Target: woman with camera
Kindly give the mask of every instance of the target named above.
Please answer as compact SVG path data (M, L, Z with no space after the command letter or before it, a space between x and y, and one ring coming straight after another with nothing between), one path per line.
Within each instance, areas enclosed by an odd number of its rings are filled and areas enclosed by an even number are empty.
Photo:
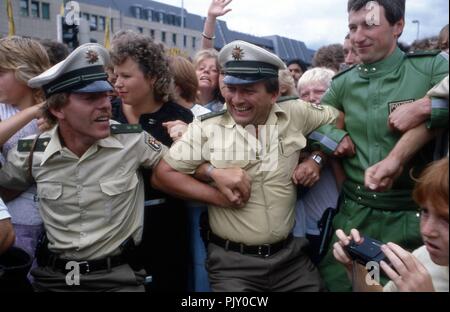
M347 251L352 241L357 245L363 246L363 240L359 232L354 228L348 237L342 230L337 230L336 234L340 240L334 244L333 252L336 259L346 267L349 278L353 280L354 291L381 291L390 292L403 291L431 292L436 291L449 292L449 231L448 227L449 217L449 158L445 159L430 164L423 172L418 180L413 192L413 198L421 206L420 223L420 229L424 245L411 253L391 242L381 246L381 250L389 261L390 265L384 261L380 261L380 267L391 280L384 287L374 284L370 274L364 266L355 263Z

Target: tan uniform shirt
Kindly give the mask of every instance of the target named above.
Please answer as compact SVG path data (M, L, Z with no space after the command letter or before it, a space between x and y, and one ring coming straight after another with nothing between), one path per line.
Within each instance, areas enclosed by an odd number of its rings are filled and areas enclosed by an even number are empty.
M141 175L138 171L139 167L152 167L157 164L165 151L164 147L155 146L150 135L144 132L112 135L105 139L99 141L88 149L81 159L62 145L59 137L57 127L49 132L43 133L39 138L51 138L44 152L35 150L33 158L32 180L29 176L28 167L29 152L20 152L15 147L8 155L8 161L0 172L0 186L13 189L25 189L35 181L40 204L40 213L45 225L49 241L49 249L56 253L61 253L62 258L78 260L90 260L120 253L119 246L131 235L138 244L142 235L144 204L144 186Z
M245 169L252 179L251 199L243 209L233 209L209 206L209 218L212 231L223 238L249 245L266 244L272 243L285 239L292 229L294 221L294 210L296 199L296 188L290 178L299 160L299 153L307 144L305 136L318 127L324 124L334 122L338 115L338 111L330 107L313 106L300 100L283 103L283 109L275 103L266 124L267 130L259 129L259 140L249 131L236 124L229 113L202 121L197 120L191 124L182 139L175 143L164 158L175 170L191 175L198 166L205 162L209 162L217 168L239 167Z
M449 96L449 76L448 76L445 78L427 93L427 95L431 97L435 97L444 98L448 100Z

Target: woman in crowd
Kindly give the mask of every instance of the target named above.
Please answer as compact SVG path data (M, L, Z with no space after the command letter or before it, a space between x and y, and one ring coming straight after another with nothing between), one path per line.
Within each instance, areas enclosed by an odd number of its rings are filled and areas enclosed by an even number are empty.
M354 229L348 237L341 229L335 233L339 237L339 241L335 243L333 252L336 259L346 267L349 278L354 277L353 283L355 291L381 291L390 292L399 291L418 292L449 291L449 178L449 159L446 158L428 165L418 180L413 192L413 198L421 206L420 229L424 245L411 253L393 243L388 243L380 248L390 261L391 266L382 260L380 264L381 268L391 280L383 287L378 285L372 286L367 285L366 278L368 274L366 268L358 264L354 265L344 248L353 240L358 244L362 243L360 233Z
M45 71L50 65L46 51L42 45L36 41L31 39L18 37L0 38L0 104L0 125L0 137L1 155L5 160L8 152L17 144L19 139L38 133L37 117L44 97L41 89L32 89L26 85L29 80ZM30 255L34 256L36 245L39 237L43 230L42 220L39 213L36 198L36 187L34 186L25 192L18 194L9 194L3 197L6 202L11 215L16 235L15 245L27 251Z
M113 105L113 119L119 122L127 124L139 124L158 141L167 146L171 146L173 141L163 124L170 121L180 120L186 123L192 122L193 118L191 111L170 100L173 91L172 78L169 72L168 62L162 46L154 43L150 37L128 31L123 31L116 35L112 42L111 58L114 65L114 72L116 76L115 88L123 103ZM152 277L152 282L148 287L153 291L185 291L187 284L187 215L185 205L182 201L155 190L150 185L151 171L145 169L143 173L145 190L145 212L144 231L141 250L145 268Z

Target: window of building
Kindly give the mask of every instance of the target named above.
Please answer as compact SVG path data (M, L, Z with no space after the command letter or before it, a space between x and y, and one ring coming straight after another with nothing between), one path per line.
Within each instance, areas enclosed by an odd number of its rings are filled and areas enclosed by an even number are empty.
M29 16L29 5L28 0L21 0L20 3L20 15L25 17Z
M155 30L154 29L150 29L150 35L152 39L155 39Z
M173 33L175 34L172 34L172 43L175 47L177 44L177 34Z
M192 37L192 48L195 49L196 49L197 41L196 43L197 39L196 37Z
M183 47L186 48L187 46L187 38L189 38L185 35L184 34L183 43Z
M150 9L146 9L145 12L146 10L146 20L151 22L152 20L152 11L154 10Z
M166 33L167 32L163 31L161 33L161 41L165 43L166 41Z
M87 21L91 20L90 19L90 15L87 13L82 13L82 18Z
M143 19L142 8L138 6L133 6L132 8L133 16L138 19Z
M31 1L31 16L35 18L39 18L40 16L39 2L37 1Z
M50 19L50 4L45 2L42 2L41 4L42 14L42 18L48 20Z
M160 21L159 16L160 18L159 12L155 11L152 11L152 21L154 22L158 22Z
M143 27L137 27L138 32L142 34L144 31Z
M91 15L90 20L90 30L93 31L97 30L98 26L98 17L95 15Z
M99 16L98 19L98 29L96 30L101 31L105 31L105 17L101 16Z

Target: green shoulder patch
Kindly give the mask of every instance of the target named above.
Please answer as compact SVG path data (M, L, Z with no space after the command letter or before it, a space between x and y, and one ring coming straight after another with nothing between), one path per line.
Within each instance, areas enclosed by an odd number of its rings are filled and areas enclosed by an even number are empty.
M18 141L18 147L17 147L19 152L31 152L32 147L33 145L34 139L23 139ZM50 141L50 138L39 138L36 143L35 150L37 152L44 152L48 145Z
M111 134L123 134L140 133L143 131L142 126L139 124L114 124L110 126L111 132Z
M357 64L354 65L340 72L333 76L332 80L333 78L333 80L349 72L357 66Z
M214 117L220 116L225 114L227 111L225 108L224 110L217 112L213 112L206 114L202 115L199 117L201 121L204 121L210 119Z
M442 52L439 50L435 50L423 51L417 50L419 51L412 51L407 53L406 56L409 57L415 57L432 56L436 56Z
M282 96L277 99L276 103L281 103L293 100L297 100L300 98L297 96Z

